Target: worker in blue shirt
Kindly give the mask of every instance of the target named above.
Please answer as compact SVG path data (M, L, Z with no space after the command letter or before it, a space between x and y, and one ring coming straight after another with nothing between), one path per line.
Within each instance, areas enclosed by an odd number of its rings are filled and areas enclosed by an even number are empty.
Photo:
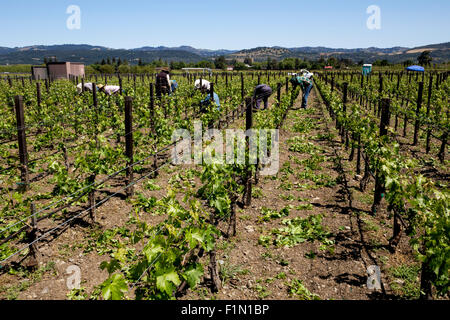
M170 80L171 90L172 88L170 96L173 93L175 93L178 87L178 84L176 80Z
M200 109L203 110L204 110L206 106L210 105L211 95L209 90L206 90L207 96L202 100L201 100L200 104L202 108ZM219 97L215 91L213 95L214 97L214 101L216 105L218 111L220 111L220 106L221 108Z

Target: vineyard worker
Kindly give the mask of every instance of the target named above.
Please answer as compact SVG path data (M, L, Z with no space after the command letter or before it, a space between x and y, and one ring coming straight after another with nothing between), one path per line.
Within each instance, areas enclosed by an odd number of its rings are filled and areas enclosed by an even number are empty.
M293 74L293 75L290 80L289 80L293 87L293 90L296 90L297 87L300 86L300 82L298 78L300 78L296 75L298 74Z
M194 85L195 89L204 90L210 91L210 82L207 80L203 79L199 79L195 81Z
M313 73L312 73L307 70L302 70L302 76L297 77L297 81L298 81L301 87L303 92L302 99L302 105L301 107L306 109L307 105L308 97L313 86Z
M107 85L105 86L100 84L98 85L99 91L106 93L104 94L106 94L110 96L119 92L120 92L120 86L114 85Z
M171 87L172 94L173 93L175 93L178 87L178 84L176 80L172 80L170 81Z
M206 107L210 104L211 96L210 90L205 90L207 94L206 98L200 101L201 110L202 112L206 111ZM214 97L214 101L216 105L218 111L220 111L220 106L221 108L219 97L215 91L213 95Z
M84 91L88 91L92 92L92 89L93 83L87 82L89 83L84 83ZM82 88L83 84L81 83L80 82L77 86L77 93L80 94L83 92ZM97 90L99 90L99 88L97 85Z
M169 94L172 92L171 86L170 75L170 71L167 69L162 69L160 73L156 76L156 94L159 99L162 95Z
M272 89L269 85L265 84L260 84L260 85L255 86L254 97L256 101L256 110L260 109L261 102L264 101L264 110L268 108L268 100L269 98L272 94Z

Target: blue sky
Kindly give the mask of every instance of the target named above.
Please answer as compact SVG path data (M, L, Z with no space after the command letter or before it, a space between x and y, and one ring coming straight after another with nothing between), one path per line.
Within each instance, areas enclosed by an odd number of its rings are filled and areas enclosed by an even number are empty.
M84 43L115 48L135 48L143 46L169 46L190 45L198 48L219 49L240 49L261 46L283 46L287 47L320 46L339 48L407 46L411 47L450 41L450 0L321 0L235 0L221 1L173 0L169 1L139 0L120 1L86 0L44 0L38 1L22 0L2 1L0 13L0 46L13 47L40 44ZM78 5L81 10L81 30L68 30L66 26L67 15L66 10L69 5ZM371 5L378 5L381 10L381 30L369 30L366 26L368 16L365 9Z

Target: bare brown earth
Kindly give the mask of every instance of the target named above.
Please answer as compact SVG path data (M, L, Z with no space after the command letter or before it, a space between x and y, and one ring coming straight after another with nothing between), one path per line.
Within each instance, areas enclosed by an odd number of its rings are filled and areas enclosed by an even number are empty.
M197 289L187 293L182 299L299 299L299 295L290 295L288 290L290 281L300 280L307 289L321 299L395 299L400 297L389 285L395 280L390 275L390 268L416 264L407 240L403 237L395 254L389 252L387 245L392 232L392 221L383 210L374 217L369 215L373 185L369 185L365 194L358 191L359 180L355 175L354 163L347 161L349 151L344 150L317 94L313 90L307 111L299 110L299 100L289 112L280 133L280 169L290 166L291 170L281 170L276 177L262 177L255 188L251 207L238 209L237 236L229 239L221 238L218 244L218 261L223 279L223 288L217 293L212 293L204 281ZM97 224L89 224L89 218L82 219L57 236L39 244L43 262L48 268L32 273L0 272L0 299L66 299L69 292L66 285L69 276L66 272L68 266L77 265L81 270L82 286L88 294L107 278L107 272L99 269L101 261L109 260L109 247L103 248L92 243L104 231L123 226L132 230L135 226L128 221L135 215L153 226L163 220L165 215L134 213L133 206L120 195L101 206L96 212ZM320 214L324 216L323 224L332 234L331 238L335 243L332 250L320 251L318 242L305 242L290 248L259 245L258 241L261 235L268 235L272 229L282 227L281 218L266 222L260 222L262 206L278 211L289 205L293 206L287 218L304 217ZM336 182L334 186L316 188L312 182L298 178L305 166L300 161L309 158L309 154L289 151L289 139L303 134L314 145L325 158L315 173L324 175ZM176 173L182 173L186 168L168 166L163 169L155 182L161 190L151 191L144 189L142 182L136 185L136 191L147 197L154 196L159 199L165 195L171 177ZM367 268L372 265L380 266L382 275L382 291L367 290ZM294 132L294 124L307 118L313 119L314 127L305 133ZM123 185L121 179L106 192L113 192ZM300 204L311 204L312 208L296 209ZM116 237L117 241L128 242L126 238ZM221 223L220 228L226 230L226 225ZM98 200L106 194L99 193Z

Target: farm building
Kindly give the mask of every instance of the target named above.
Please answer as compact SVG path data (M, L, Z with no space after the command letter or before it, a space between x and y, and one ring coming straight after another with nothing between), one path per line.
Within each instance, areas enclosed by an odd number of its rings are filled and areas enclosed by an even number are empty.
M85 67L83 63L71 62L51 62L46 64L46 66L32 66L32 75L34 79L48 79L50 78L54 80L59 79L68 79L71 77L85 77Z

